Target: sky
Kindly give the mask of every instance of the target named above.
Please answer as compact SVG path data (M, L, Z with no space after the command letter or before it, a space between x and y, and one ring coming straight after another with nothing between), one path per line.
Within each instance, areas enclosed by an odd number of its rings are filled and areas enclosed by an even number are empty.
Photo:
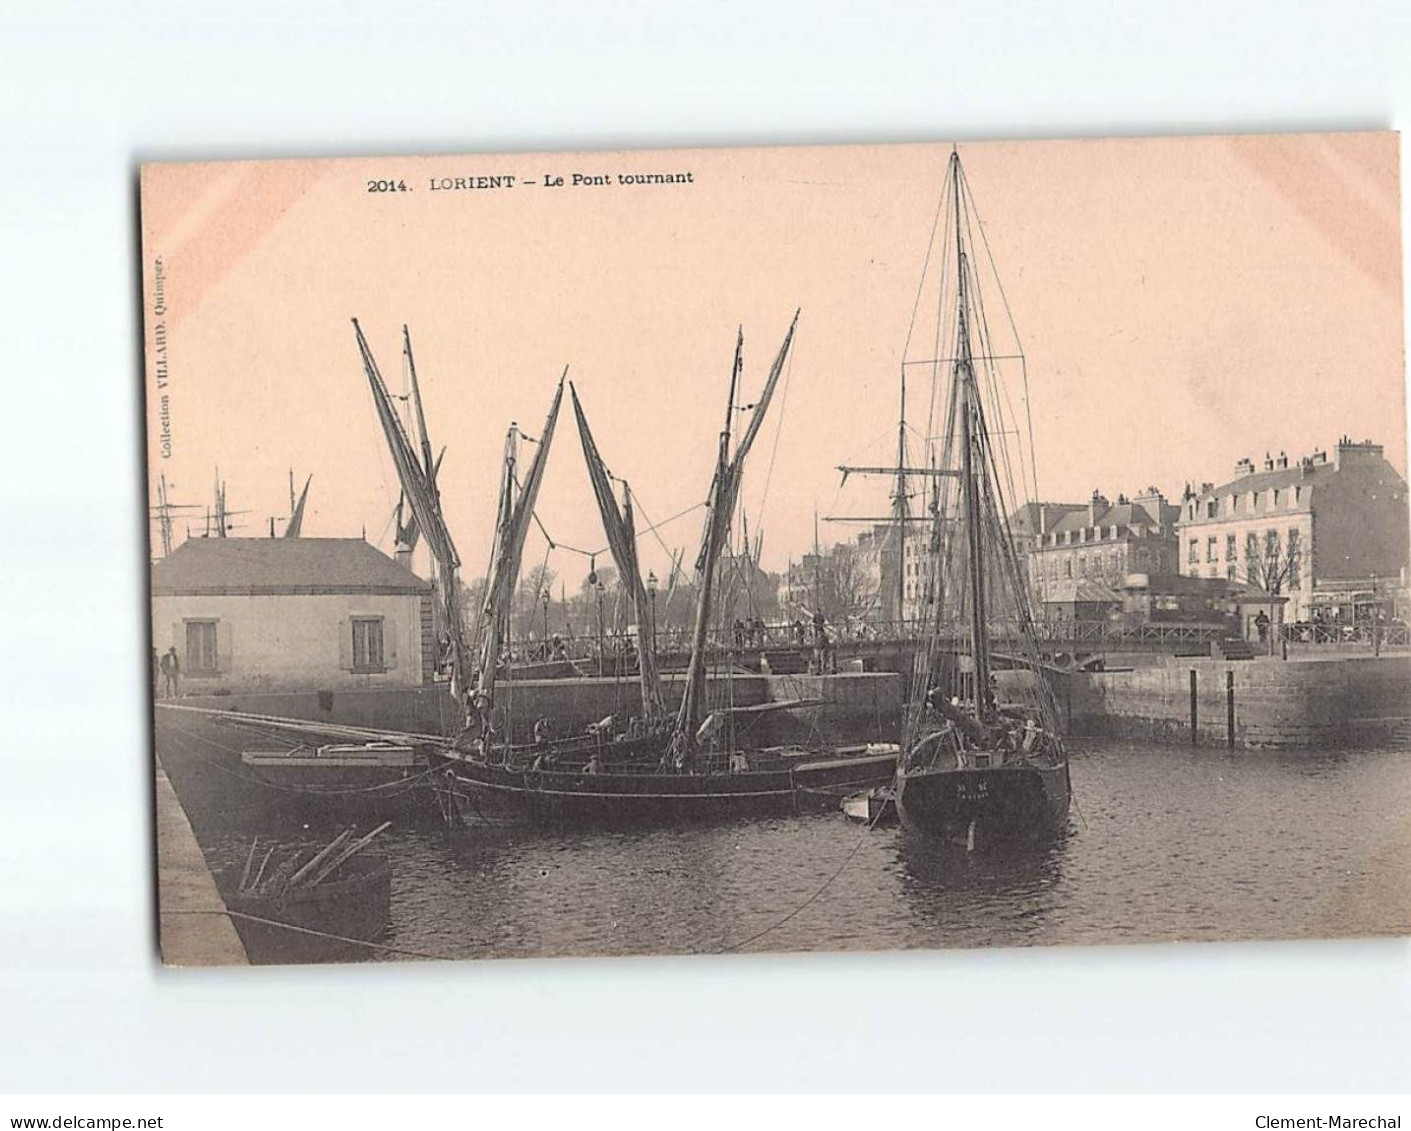
M928 247L951 146L942 144L146 165L142 176L149 464L174 501L205 507L219 467L241 536L267 534L269 517L288 514L288 475L313 476L305 534L367 537L390 552L397 479L377 423L349 320L358 317L392 390L402 388L401 325L409 325L433 446L447 449L439 484L467 579L485 574L506 432L512 421L535 437L566 366L611 470L629 481L648 521L688 512L641 541L642 568L665 576L672 547L694 554L725 406L737 327L745 332L744 403L753 402L796 308L802 312L782 386L748 465L742 507L772 570L813 547L815 514L885 515L886 484L856 478L840 489L837 465L894 459L901 360L925 357ZM959 150L1003 295L985 295L992 323L1013 321L1025 360L1000 366L1016 409L1031 412L1038 496L1070 500L1228 479L1236 459L1330 447L1343 434L1380 441L1404 475L1406 455L1397 137L1395 133L966 144ZM556 544L607 553L568 405L564 405L537 513ZM588 558L561 548L547 558L571 592L588 569ZM514 175L515 188L431 190L433 180ZM621 185L618 174L686 174L690 183ZM165 337L167 385L156 389L157 324ZM546 539L532 531L523 568L545 561ZM923 432L926 391L912 386L910 420ZM858 528L822 523L823 544L854 536ZM368 191L375 181L405 182L409 191ZM162 311L156 314L156 260L162 263ZM161 396L171 425L168 452L161 431ZM573 185L574 173L612 183Z

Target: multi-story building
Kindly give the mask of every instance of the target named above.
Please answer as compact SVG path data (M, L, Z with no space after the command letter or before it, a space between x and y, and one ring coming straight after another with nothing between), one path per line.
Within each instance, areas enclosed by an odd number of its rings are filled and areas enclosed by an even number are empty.
M1040 607L1053 599L1068 600L1076 582L1096 583L1115 593L1129 574L1159 575L1177 572L1177 546L1176 523L1180 510L1152 486L1132 499L1120 494L1114 504L1096 490L1086 505L1053 504L1052 519L1042 510L1036 513L1037 528L1029 539L1028 575L1031 592Z
M1239 460L1232 480L1187 488L1178 525L1181 546L1180 571L1187 575L1243 582L1284 598L1284 620L1305 621L1356 600L1355 593L1383 586L1390 596L1407 565L1409 526L1406 482L1384 457L1383 446L1368 441L1354 442L1344 436L1330 457L1324 450L1291 462L1285 453L1266 457L1261 468L1248 459Z
M820 610L832 622L866 621L875 622L893 620L896 605L895 558L895 532L890 526L879 525L860 533L854 541L836 544L825 551L804 554L799 561L790 564L784 577L780 600L784 612L789 616L812 615Z

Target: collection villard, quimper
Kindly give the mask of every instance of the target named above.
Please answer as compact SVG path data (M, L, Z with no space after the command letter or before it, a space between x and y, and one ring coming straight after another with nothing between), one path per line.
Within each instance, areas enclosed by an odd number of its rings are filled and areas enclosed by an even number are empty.
M246 755L246 763L263 773L316 783L320 762L346 783L349 766L422 767L447 814L469 825L524 820L553 824L604 822L644 824L793 811L861 788L896 812L907 831L969 846L1049 835L1066 827L1072 787L1055 705L1042 669L1027 595L1007 523L1005 430L986 419L1000 411L974 251L974 205L958 153L951 153L937 220L942 239L941 312L936 341L948 343L946 411L944 431L931 441L927 468L906 467L904 364L897 467L881 470L895 477L894 514L903 537L906 523L923 521L931 540L924 640L903 719L902 743L824 749L744 748L736 742L735 715L810 705L802 700L748 707L709 707L707 690L708 636L717 563L728 539L746 458L758 434L788 357L798 319L797 311L740 436L731 431L740 398L743 336L738 337L696 575L696 606L683 697L675 714L666 712L651 631L635 634L642 710L624 733L588 733L516 746L501 738L493 705L499 659L528 530L558 419L567 373L560 380L527 472L516 468L519 433L511 428L501 482L491 573L472 642L464 638L457 582L459 559L447 528L407 330L402 331L417 445L398 414L361 328L353 325L366 376L411 517L397 528L399 544L413 545L423 535L434 560L439 623L445 628L452 694L464 711L464 727L455 739L259 717L259 726L370 743L321 748L315 756ZM613 560L639 626L652 617L637 559L632 495L624 480L620 505L575 390L569 385L580 440ZM908 477L928 483L930 513L922 520L907 514Z

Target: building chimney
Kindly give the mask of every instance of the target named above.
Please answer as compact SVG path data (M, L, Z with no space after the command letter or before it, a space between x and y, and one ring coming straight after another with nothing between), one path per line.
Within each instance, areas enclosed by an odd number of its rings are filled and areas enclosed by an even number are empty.
M1087 525L1091 527L1096 526L1099 516L1107 510L1108 502L1096 488L1092 493L1088 509L1088 520Z
M1235 477L1237 478L1254 473L1255 469L1253 461L1249 457L1244 457L1239 460L1235 466Z
M1336 463L1339 465L1348 460L1382 457L1384 451L1383 446L1368 440L1357 442L1352 441L1349 436L1343 436L1336 447Z
M1288 458L1286 452L1281 450L1280 454L1277 461L1277 465L1279 469L1288 469Z
M1274 470L1275 464L1271 455L1266 450L1266 455L1264 463L1264 471L1270 471Z

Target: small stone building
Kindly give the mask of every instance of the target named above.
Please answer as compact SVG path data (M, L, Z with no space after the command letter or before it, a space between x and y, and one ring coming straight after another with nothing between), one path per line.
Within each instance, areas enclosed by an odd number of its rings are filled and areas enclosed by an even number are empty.
M435 657L431 585L361 539L320 539L192 538L151 567L153 644L158 653L175 646L181 667L181 691L193 694L412 687L431 681Z

